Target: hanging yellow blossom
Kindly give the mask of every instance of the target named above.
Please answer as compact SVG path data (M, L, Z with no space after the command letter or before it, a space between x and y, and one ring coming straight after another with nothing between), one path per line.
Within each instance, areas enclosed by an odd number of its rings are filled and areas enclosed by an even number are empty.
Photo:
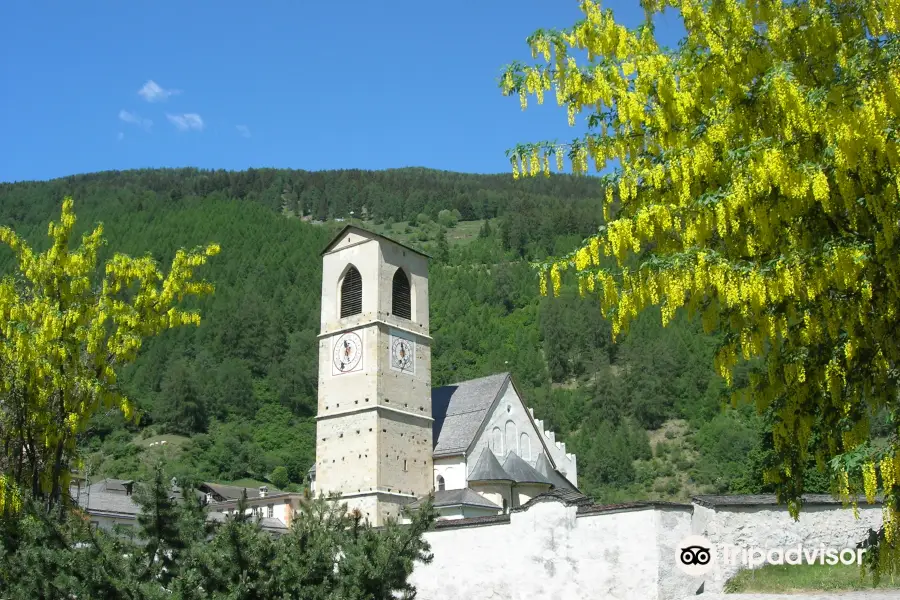
M900 11L896 2L808 0L766 3L677 0L645 2L647 25L667 7L681 12L687 34L676 52L658 45L652 27L628 30L594 0L581 0L584 19L568 30L542 33L533 40L534 64L512 64L500 79L503 94L538 95L538 88L553 88L570 124L587 122L588 133L568 146L549 141L518 147L515 153L552 152L558 161L567 153L573 173L617 168L600 182L605 226L576 251L552 264L573 263L582 293L597 293L616 337L627 332L632 321L648 307L659 306L666 324L682 309L700 310L705 331L726 334L714 366L731 386L733 369L744 360L762 360L766 365L753 388L735 391L735 398L749 396L760 410L770 410L775 461L765 475L794 512L811 455L827 463L853 453L865 454L853 477L863 476L867 498L877 491L879 467L891 523L898 523L900 504L896 458L888 465L869 445L868 415L886 411L900 423L896 378L900 355L900 291L900 147L897 134L900 109L900 74L894 53L883 51L900 39ZM591 266L616 265L598 274L596 291L582 281ZM841 494L850 494L848 474L842 471L833 478ZM889 438L886 456L900 456L897 438ZM549 285L558 290L561 268L552 267ZM900 539L887 554L900 567Z

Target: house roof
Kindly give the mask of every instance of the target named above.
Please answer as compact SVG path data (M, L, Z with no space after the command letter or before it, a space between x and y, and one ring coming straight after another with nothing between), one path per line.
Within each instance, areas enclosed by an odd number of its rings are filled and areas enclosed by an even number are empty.
M334 246L343 236L347 231L352 229L358 232L390 242L420 255L430 259L429 255L421 251L384 235L353 225L345 225L332 239L320 253L320 256L325 254L331 250Z
M133 490L134 480L125 480L108 478L91 485L91 489L96 489L104 491L127 493L130 487Z
M451 490L440 490L434 492L433 506L437 508L455 506L469 506L489 509L502 510L501 507L495 504L469 488ZM422 498L410 504L410 508L416 508L424 502L426 498Z
M475 438L491 407L509 379L509 373L501 373L432 389L432 403L434 456L442 456L465 453Z
M104 480L91 485L77 493L78 506L91 513L115 513L121 515L135 516L140 512L140 508L134 501L132 495L127 494L124 486L119 485L120 480Z
M490 449L486 447L482 451L472 471L468 477L468 482L491 481L513 481L513 479L509 474L505 472L494 454Z
M537 471L521 458L514 453L508 453L502 466L504 471L509 475L511 479L517 483L534 483L552 485L551 481L546 477Z
M259 496L259 489L255 487L248 487L224 485L215 483L204 482L200 487L202 489L207 488L211 491L227 500L233 500L240 499L245 489L248 498L255 498Z

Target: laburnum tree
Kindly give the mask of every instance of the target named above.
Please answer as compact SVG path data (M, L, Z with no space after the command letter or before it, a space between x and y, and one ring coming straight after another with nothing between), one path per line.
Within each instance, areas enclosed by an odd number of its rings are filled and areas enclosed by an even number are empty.
M528 38L535 63L511 63L499 81L504 94L520 96L522 107L553 89L571 124L586 113L587 133L570 143L543 142L520 145L509 151L514 176L549 174L551 160L561 170L567 161L574 172L605 171L607 223L575 252L540 265L542 292L558 294L562 277L571 274L584 294L598 294L615 335L627 333L629 325L647 307L660 305L664 325L680 307L700 316L707 332L721 332L724 340L715 360L717 370L733 388L732 400L751 399L768 421L776 456L764 474L796 518L801 507L806 468L813 458L832 476L836 492L854 506L858 491L873 501L879 487L885 492L880 571L899 570L900 464L898 383L900 287L900 160L897 129L900 110L900 1L891 0L644 0L644 23L632 30L616 22L611 12L588 0L580 3L585 18L566 31L539 30ZM680 12L687 34L676 49L663 49L656 39L653 18L668 8ZM888 414L893 430L885 441L870 438L870 421L875 414ZM731 380L735 366L752 359L762 364L741 387Z
M116 252L98 274L98 254L104 243L102 224L83 236L80 247L70 248L76 218L71 197L63 201L60 222L49 224L50 247L39 255L9 227L0 227L0 240L16 254L18 270L0 280L0 453L0 513L14 511L21 506L23 493L44 500L47 506L58 504L67 488L72 467L76 466L76 436L85 428L90 418L100 410L121 410L127 419L135 418L133 406L116 385L118 368L135 359L144 339L174 327L199 323L199 312L178 308L185 296L199 296L213 292L211 283L194 279L194 271L220 250L215 243L193 251L177 251L168 273L164 275L151 256L133 258Z

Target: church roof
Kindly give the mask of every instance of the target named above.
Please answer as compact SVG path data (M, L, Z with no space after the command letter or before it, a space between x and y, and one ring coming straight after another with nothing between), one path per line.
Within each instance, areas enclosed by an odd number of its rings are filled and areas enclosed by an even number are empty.
M521 458L512 452L509 452L502 466L504 471L509 474L510 478L517 483L536 483L552 485L551 481L546 477L537 471Z
M534 469L539 473L544 476L557 488L574 490L575 488L568 480L553 467L545 454L542 451L538 456Z
M427 258L431 258L428 254L388 237L355 225L346 225L337 233L320 253L320 256L326 254L343 236L348 230L352 229L374 237L383 239Z
M509 373L502 373L432 389L434 457L465 453L471 445L496 398L500 394L509 378Z
M514 479L507 473L506 473L494 454L489 448L484 448L473 469L468 478L468 482L489 481L511 481Z
M471 506L492 509L501 510L501 507L488 500L476 492L469 488L463 488L452 490L440 490L434 492L433 506L437 508L456 506ZM422 498L409 505L413 509L421 505L426 499Z

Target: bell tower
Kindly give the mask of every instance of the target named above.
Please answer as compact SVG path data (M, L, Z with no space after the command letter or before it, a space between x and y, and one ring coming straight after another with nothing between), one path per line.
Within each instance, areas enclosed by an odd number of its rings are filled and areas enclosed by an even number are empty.
M363 228L345 227L322 252L323 264L316 453L316 494L339 493L350 511L356 509L375 526L399 514L399 507L433 491L431 379L428 285L428 256Z

